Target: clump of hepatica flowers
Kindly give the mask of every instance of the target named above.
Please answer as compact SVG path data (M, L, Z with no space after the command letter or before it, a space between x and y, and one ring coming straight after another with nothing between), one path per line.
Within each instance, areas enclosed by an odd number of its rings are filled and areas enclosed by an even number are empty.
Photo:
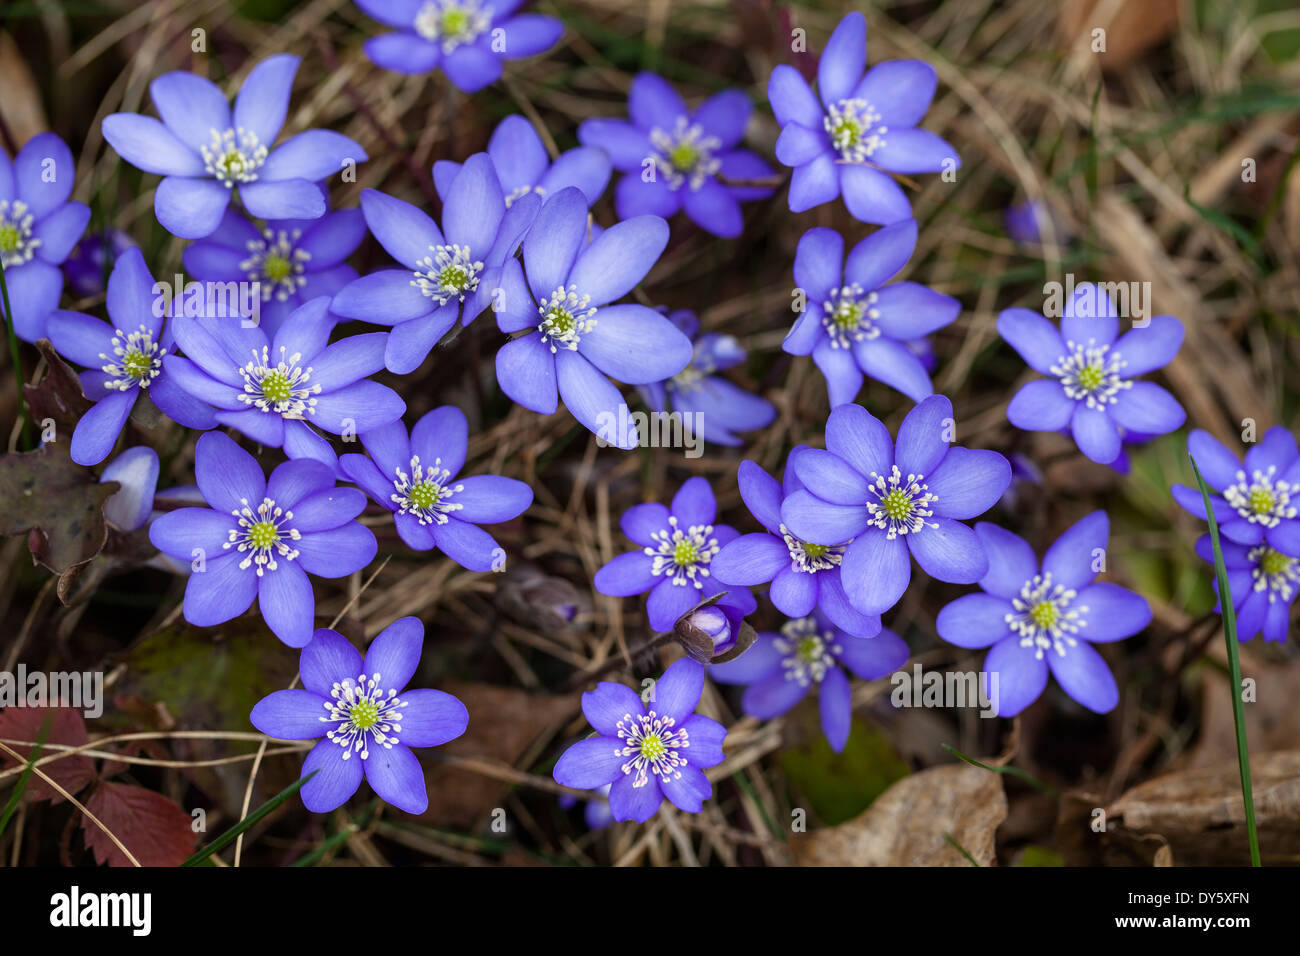
M580 189L591 206L605 191L611 172L610 161L604 150L583 146L568 150L552 162L542 141L532 123L518 114L512 114L501 121L492 134L486 151L491 159L504 193L507 207L523 196L533 192L543 199L570 185ZM433 168L434 183L439 197L445 201L462 164L448 160L437 160Z
M1266 546L1255 558L1260 561L1268 557L1268 549L1290 557L1300 557L1300 458L1295 437L1285 428L1276 426L1266 431L1263 440L1246 451L1244 465L1230 451L1206 432L1198 429L1189 434L1187 447L1211 492L1210 501L1220 532L1231 542L1254 549ZM1179 484L1171 486L1171 494L1184 509L1203 520L1207 517L1200 490ZM1279 571L1285 566L1272 559Z
M452 405L434 409L418 420L409 435L400 421L360 434L369 456L348 453L340 458L340 469L378 504L394 513L395 526L404 543L421 552L436 547L468 570L485 571L502 568L504 553L490 534L477 527L478 523L496 524L519 516L534 500L530 486L520 481L496 475L458 477L467 455L468 427L464 413Z
M347 640L331 629L318 629L303 649L299 663L303 688L275 691L256 704L249 717L252 724L271 738L294 740L319 740L305 758L301 776L316 773L300 790L305 807L321 814L336 809L354 794L364 776L376 794L388 804L415 815L424 811L428 804L424 774L411 748L440 746L464 734L469 718L463 703L448 693L430 689L405 689L416 672L422 650L424 628L417 617L400 618L378 634L363 658Z
M60 138L48 132L32 137L13 159L0 147L0 266L3 270L12 317L7 316L0 298L0 319L11 325L17 337L31 343L46 335L46 319L57 307L63 287L63 276L58 267L65 260L83 234L91 212L85 204L67 201L74 184L75 166L70 150Z
M211 428L217 423L208 407L187 393L165 369L164 360L173 346L172 330L155 311L154 283L139 248L130 248L117 260L108 282L106 307L112 325L80 312L56 311L49 318L49 337L56 350L71 361L89 369L80 375L83 393L95 403L76 423L69 452L73 460L82 465L95 465L107 458L140 396L147 395L163 414L186 427Z
M609 784L609 806L615 820L644 822L655 814L665 797L681 811L700 813L703 801L712 795L712 787L702 771L723 761L722 745L727 730L715 720L694 713L704 689L705 665L685 658L671 665L654 685L652 698L645 704L637 693L622 684L603 682L582 696L582 710L597 734L570 747L557 762L552 775L560 785L592 791Z
M194 474L207 508L189 507L162 514L150 526L150 541L163 553L192 564L183 602L184 619L199 627L215 626L244 613L257 598L261 615L272 632L289 646L303 647L311 640L315 615L313 590L308 573L331 579L346 576L367 565L378 551L374 533L354 520L365 508L366 496L356 489L336 487L333 470L319 461L308 459L285 462L275 468L268 479L254 458L223 433L211 432L198 438Z
M712 563L713 574L723 583L738 586L753 586L771 581L769 599L780 612L791 618L803 618L820 609L836 628L858 637L868 638L880 632L881 622L878 614L867 615L852 607L841 580L841 563L847 545L828 545L806 542L795 537L781 520L781 504L786 497L804 488L791 463L807 446L796 446L789 455L781 485L752 460L740 463L737 478L742 501L767 531L739 536L722 547Z
M363 46L369 59L380 67L400 73L418 75L441 69L452 83L464 93L475 93L501 77L504 61L529 58L550 49L563 34L563 24L555 18L534 14L515 14L521 0L355 0L366 14L398 31L371 37Z
M922 360L909 344L954 321L961 309L959 301L912 282L885 283L905 265L915 247L917 232L916 220L909 219L882 228L856 244L845 259L843 238L831 228L812 228L800 238L794 264L795 282L806 298L802 312L781 347L790 354L811 356L825 377L831 406L852 402L860 391L864 374L898 390L917 402L933 393L930 377Z
M650 591L646 609L650 627L656 631L670 631L678 619L705 598L727 591L726 601L749 615L757 605L747 588L729 589L712 574L711 563L721 548L739 535L727 525L715 525L716 501L710 484L698 475L687 480L673 498L671 510L656 502L638 504L628 509L619 520L622 531L640 550L620 555L602 567L594 577L594 586L599 593L615 596L630 596Z
M167 356L163 366L185 391L214 407L216 420L268 447L283 447L289 458L316 458L333 467L338 457L316 428L337 435L363 432L399 419L406 405L393 389L364 377L382 369L386 334L379 332L348 337L329 345L328 340L336 320L329 313L330 297L320 296L292 312L271 339L260 327L245 328L241 321L176 316L171 325L187 358Z
M205 282L257 282L260 288L259 327L270 337L274 337L286 317L298 307L322 295L331 296L357 277L356 271L344 262L366 235L365 221L359 208L328 212L318 220L272 220L259 228L244 215L229 208L217 230L206 239L192 243L183 253L184 269L196 279Z
M654 412L674 412L681 416L683 428L691 435L700 424L700 438L704 441L736 446L743 440L732 432L754 430L768 425L776 418L776 409L769 401L748 392L715 373L732 368L745 361L746 353L733 336L716 333L700 333L700 325L695 313L688 310L677 310L666 314L669 321L693 341L694 349L690 363L678 373L662 381L638 387L638 391Z
M511 258L536 215L541 199L534 194L525 195L508 205L490 156L481 152L469 158L451 183L443 210L442 229L417 207L374 190L362 190L361 204L366 223L378 241L404 268L376 272L349 283L334 297L331 308L337 315L392 327L384 354L388 370L403 374L418 369L436 342L456 324L458 317L465 326L491 304L501 283L501 264Z
M768 720L787 713L814 688L818 689L821 725L831 749L841 753L849 735L852 717L851 686L843 668L863 680L875 680L900 668L910 655L906 644L893 631L883 630L871 638L854 637L838 629L819 611L811 616L787 621L778 632L760 632L753 647L733 661L712 666L709 674L719 683L748 685L740 704L747 715Z
M1109 465L1120 458L1125 435L1161 436L1182 426L1186 416L1176 399L1160 385L1136 379L1171 362L1184 339L1182 323L1173 315L1159 315L1119 336L1119 317L1105 290L1091 282L1079 285L1064 307L1059 330L1041 314L1021 307L1002 310L996 323L1000 336L1017 351L1031 368L1049 378L1029 382L1011 399L1006 416L1013 426L1029 431L1070 431L1082 454L1096 462Z
M692 358L692 346L687 336L657 311L635 303L611 304L632 290L651 269L668 241L668 226L657 216L639 216L614 225L587 243L587 200L577 188L567 187L546 200L523 244L523 266L514 258L507 260L501 274L501 289L496 316L500 330L509 334L523 333L501 347L496 356L497 379L504 393L520 405L545 415L557 411L557 395L577 420L608 443L627 450L637 445L636 427L617 388L605 376L633 385L658 382L681 372Z
M1280 552L1266 544L1248 546L1221 539L1220 544L1234 610L1238 640L1246 642L1262 632L1266 641L1286 641L1293 604L1300 586L1300 559ZM1214 556L1210 535L1203 535L1196 543L1195 548L1198 555L1213 566ZM1216 604L1216 611L1222 614L1221 601Z
M1091 644L1122 640L1142 630L1152 620L1149 606L1144 598L1115 584L1095 581L1107 546L1109 523L1105 512L1088 514L1059 537L1046 551L1040 565L1031 547L1019 536L983 521L975 529L989 556L989 572L978 582L983 592L967 595L947 605L938 615L936 627L941 638L962 648L991 648L983 668L990 677L989 693L1000 717L1013 717L1039 697L1046 686L1049 670L1070 697L1095 712L1106 713L1118 703L1118 687L1105 662Z
M960 521L978 516L998 501L1011 481L1008 461L997 452L950 446L954 428L951 402L938 394L919 403L902 421L895 444L884 424L858 405L842 405L832 410L826 425L827 451L807 449L792 457L793 468L806 488L787 496L781 507L782 522L799 540L834 545L847 544L841 564L841 580L853 606L864 614L879 614L893 606L907 589L912 556L932 578L955 583L973 583L988 573L989 561L976 534Z
M629 121L596 118L583 121L577 135L584 145L602 148L609 156L614 168L625 174L615 188L615 206L621 220L648 213L668 219L680 210L707 232L726 239L740 235L743 226L740 202L768 197L772 189L750 185L727 186L728 179L739 182L769 178L774 171L755 154L740 147L752 107L747 95L738 90L726 90L707 99L694 111L689 110L674 89L661 76L643 72L634 79L628 95Z
M368 157L355 141L334 131L305 130L272 149L284 123L292 85L300 60L295 56L280 53L261 62L248 74L231 108L221 90L209 80L183 71L159 75L150 85L150 95L162 121L131 113L113 113L103 120L103 136L122 158L143 171L163 175L155 194L155 213L160 224L175 236L196 240L215 232L235 192L251 216L270 220L319 218L327 209L319 182Z
M927 110L938 83L933 67L919 60L888 60L866 71L866 23L862 14L854 11L841 19L819 60L816 96L794 66L777 65L770 78L767 95L782 131L775 146L776 159L793 169L789 194L789 208L798 213L842 196L849 213L861 221L883 225L911 217L910 205L902 189L887 173L917 173L959 168L960 162L954 149L940 137L917 127Z

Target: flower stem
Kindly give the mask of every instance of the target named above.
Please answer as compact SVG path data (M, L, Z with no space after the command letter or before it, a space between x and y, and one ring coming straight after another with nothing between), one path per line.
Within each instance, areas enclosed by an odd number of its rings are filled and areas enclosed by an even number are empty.
M11 360L14 372L18 407L22 420L21 444L26 447L31 431L31 422L23 391L23 376L19 349L7 287L7 283L4 276L5 267L0 261L0 299L3 303L5 321Z
M1261 863L1253 801L1251 776L1244 718L1244 708L1241 696L1241 673L1235 616L1217 525L1207 487L1194 459L1189 455L1206 512L1214 557L1217 586L1227 649L1240 775L1252 866L1259 867Z

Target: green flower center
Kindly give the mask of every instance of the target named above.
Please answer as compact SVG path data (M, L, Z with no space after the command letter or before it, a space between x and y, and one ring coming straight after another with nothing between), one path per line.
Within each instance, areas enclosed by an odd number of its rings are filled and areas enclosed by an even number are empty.
M796 647L796 652L801 661L807 664L812 664L821 661L823 645L819 635L810 635L799 640Z
M572 334L576 326L575 317L563 308L555 307L548 310L544 318L544 322L549 333L561 338Z
M640 751L642 756L647 760L653 762L662 758L666 752L667 748L659 734L651 733L642 739Z
M20 233L17 227L9 224L0 225L0 252L12 252L17 250L21 238Z
M275 524L269 521L261 521L253 524L248 530L247 537L255 548L268 548L279 540L279 534Z
M281 402L288 401L292 396L292 384L287 374L277 369L273 369L266 374L261 383L261 390L266 399L272 402Z
M1102 385L1105 378L1105 369L1099 364L1092 364L1081 369L1078 373L1076 379L1078 386L1085 391L1090 392L1094 391Z
M698 561L700 556L699 549L693 539L678 540L673 549L673 559L675 564L680 567L692 565Z
M130 349L122 360L121 365L126 374L137 380L141 380L153 370L154 362L152 355L148 355L137 349Z
M1295 560L1270 548L1266 550L1259 560L1259 566L1266 575L1277 575L1282 574L1291 568Z
M288 278L292 270L292 265L288 258L282 255L272 253L267 255L263 262L263 274L266 279L274 283L278 283Z
M426 510L431 509L440 502L442 495L442 489L436 482L427 480L413 484L406 495L411 506L416 509Z
M679 171L687 172L693 169L700 157L700 151L688 142L680 142L669 151L668 158L672 165Z
M897 488L885 494L881 500L880 507L889 518L895 521L903 521L911 517L913 506L912 497L903 489Z
M374 726L379 721L379 709L375 701L368 699L362 699L353 705L350 713L352 725L357 729L364 731Z
M1030 617L1039 628L1049 630L1057 625L1060 615L1059 609L1053 601L1042 601L1035 604L1030 611Z
M1276 503L1273 493L1267 488L1256 486L1249 491L1249 506L1256 514L1264 514L1272 511Z
M439 281L443 289L452 292L463 292L469 285L469 276L467 270L461 266L453 264L446 267L439 273Z
M830 550L830 546L804 542L803 547L804 553L810 558L816 559L824 556Z

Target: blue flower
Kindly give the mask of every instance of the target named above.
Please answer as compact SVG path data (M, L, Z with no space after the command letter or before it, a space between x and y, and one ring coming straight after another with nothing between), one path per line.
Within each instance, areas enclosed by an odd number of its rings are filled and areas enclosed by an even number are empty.
M616 186L615 207L621 220L647 214L669 219L681 209L697 226L718 237L729 238L739 236L744 225L739 202L766 198L773 190L752 185L728 186L725 181L760 180L774 175L772 169L753 152L739 148L752 110L748 96L740 90L726 90L707 99L692 112L668 82L654 73L642 72L633 80L628 97L629 121L590 118L578 126L578 137L583 144L605 150L615 169L626 174Z
M58 267L65 260L85 230L91 211L85 204L67 201L74 185L75 164L66 143L52 133L44 133L31 138L12 161L6 151L0 147L0 262L13 315L11 323L17 337L29 343L46 336L47 317L57 308L63 288L63 276ZM0 319L10 322L0 298Z
M1038 698L1047 685L1049 669L1069 697L1098 714L1108 712L1118 703L1118 687L1103 658L1091 645L1122 640L1144 629L1152 618L1146 599L1113 583L1096 582L1098 559L1104 556L1110 526L1105 512L1097 511L1085 517L1060 536L1045 552L1040 566L1032 548L1019 536L986 522L977 523L975 531L989 555L989 571L978 583L983 592L960 597L942 609L935 624L941 638L962 648L991 648L983 669L989 676L989 695L999 716L1013 717Z
M1069 237L1064 225L1055 217L1047 203L1041 200L1027 200L1008 206L1004 212L1003 222L1005 230L1008 236L1018 243L1025 245L1037 245L1043 243L1047 225L1051 225L1057 243L1065 243Z
M101 483L115 481L121 486L103 505L103 515L110 525L122 531L135 531L144 526L151 516L159 475L160 465L157 453L147 446L137 446L125 450L104 468L99 479Z
M344 261L360 244L367 232L360 208L328 212L316 220L271 220L259 228L246 216L230 208L217 229L208 238L192 243L183 253L184 268L197 280L208 282L258 282L261 294L259 327L272 339L287 316L301 305L322 295L332 296L358 276L355 270Z
M934 392L926 366L911 344L954 320L962 308L957 300L912 282L885 283L905 265L915 246L918 231L915 220L908 219L878 230L855 245L845 260L843 238L827 227L810 229L799 240L794 265L795 282L806 297L805 307L781 346L788 354L811 355L826 379L831 407L853 401L862 387L864 374L898 390L918 402Z
M507 333L525 333L504 344L496 355L497 380L504 393L518 404L545 415L557 410L557 395L578 421L609 443L628 450L638 444L636 427L617 388L605 376L633 385L657 382L681 372L693 356L688 337L656 310L637 304L611 304L631 291L649 271L668 242L668 226L657 216L640 216L616 224L588 243L587 200L577 188L567 187L546 200L523 244L523 267L516 258L505 261L496 316L500 330Z
M961 167L956 151L941 138L918 127L934 95L938 80L932 67L919 60L894 60L883 62L866 71L866 21L860 12L851 12L840 21L819 60L817 81L819 100L795 67L778 64L769 79L768 96L782 131L775 146L776 159L793 169L789 194L789 209L799 213L842 196L849 212L860 221L884 225L912 217L910 205L903 191L888 173L912 174Z
M1300 559L1280 552L1267 544L1246 546L1221 538L1220 543L1235 615L1238 641L1247 641L1262 632L1266 641L1285 641L1288 635L1292 606L1300 585ZM1211 537L1205 534L1196 542L1195 549L1203 559L1213 565L1214 559ZM1216 611L1222 612L1221 602L1216 602Z
M1266 432L1263 440L1246 451L1244 463L1205 431L1193 429L1188 438L1188 453L1195 461L1211 493L1210 502L1220 530L1229 541L1248 547L1264 544L1286 555L1300 558L1300 456L1295 437L1285 428L1277 425ZM1176 484L1171 487L1172 496L1187 511L1204 521L1207 517L1201 493L1197 488Z
M1118 337L1119 319L1106 291L1093 283L1083 283L1065 305L1059 331L1041 314L1020 307L1001 311L996 324L1001 337L1017 351L1031 368L1051 378L1029 382L1011 399L1006 416L1013 426L1029 431L1063 431L1068 428L1081 452L1096 463L1109 464L1120 458L1123 434L1161 435L1178 429L1186 416L1176 399L1161 386L1135 377L1163 367L1176 356L1184 335L1182 323L1172 315L1155 315L1145 327L1136 327Z
M405 616L381 631L362 657L349 641L333 630L319 628L302 651L299 670L304 688L277 691L260 700L250 712L250 723L270 737L288 740L319 740L304 760L302 776L317 772L299 791L306 808L322 814L338 808L355 793L363 777L382 800L408 813L421 814L428 806L424 773L411 748L440 746L463 735L469 719L464 703L448 693L430 689L405 689L415 674L422 652L424 627L418 618Z
M454 85L464 93L474 93L501 77L504 61L531 57L550 49L563 34L563 23L553 18L535 14L514 15L523 0L356 0L357 6L373 18L399 31L367 39L364 48L369 59L382 68L405 74L426 74L440 67Z
M64 275L75 296L88 297L105 294L108 274L118 258L129 249L138 246L134 239L122 230L110 227L101 232L88 233L78 242L62 265Z
M606 828L615 821L609 805L608 798L611 786L607 784L595 791L606 799L599 799L594 796L584 801L584 819L588 828L593 831ZM573 808L580 801L577 797L567 793L559 796L557 801L561 808L567 810Z
M561 785L579 789L598 789L610 783L609 805L614 820L644 822L656 813L665 797L683 812L699 813L705 800L712 795L712 786L701 770L722 763L725 728L714 720L694 713L704 688L705 665L683 658L669 667L655 684L648 709L636 692L621 684L602 682L582 696L582 710L597 734L570 747L557 761L552 777Z
M484 152L470 157L453 180L444 203L442 230L418 208L372 189L362 190L361 204L366 223L378 241L404 268L374 272L350 283L337 293L330 308L340 316L392 327L384 359L389 370L404 375L420 366L436 342L458 322L467 325L498 297L502 265L513 256L537 214L541 201L535 194L525 195L508 206L491 158Z
M723 583L746 587L771 582L769 597L773 605L789 618L803 618L820 609L836 628L858 637L872 637L881 630L879 614L865 615L853 607L841 581L841 563L847 545L818 545L797 539L781 521L782 500L805 487L793 468L793 461L807 446L796 446L789 455L781 485L753 461L742 461L737 474L740 493L751 514L767 529L765 533L745 534L724 545L712 562L713 575Z
M831 412L825 427L827 450L807 449L792 457L792 465L806 489L793 492L781 503L781 520L798 540L826 545L847 545L841 565L842 584L853 606L866 615L880 614L894 605L906 590L911 572L909 553L933 578L954 583L974 583L988 572L988 560L974 532L960 521L978 516L997 502L1010 483L1011 471L1007 460L997 452L950 446L955 426L950 400L935 394L915 406L900 425L896 445L884 424L858 405L841 405Z
M132 113L115 113L103 119L103 136L124 160L144 171L164 176L155 193L155 213L160 224L175 236L190 239L205 238L217 229L235 191L251 216L267 220L316 219L326 212L325 194L318 183L340 172L346 166L369 158L354 140L328 129L299 132L272 150L286 117L293 80L301 59L282 53L262 61L248 74L231 108L224 93L211 81L187 72L169 72L158 77L150 84L150 95L162 121Z
M705 598L727 590L729 603L748 616L757 606L747 588L729 588L715 578L710 565L722 547L738 537L738 533L727 525L715 525L716 501L708 480L698 476L687 479L673 498L671 510L656 502L638 504L625 511L620 520L621 530L641 549L620 555L602 567L594 577L594 586L602 595L627 596L650 592L646 608L650 628L655 631L671 631L676 620Z
M191 563L194 571L188 578L183 607L185 619L198 627L212 627L241 615L257 598L261 615L272 632L289 646L303 647L311 640L315 614L314 596L308 573L328 578L341 578L366 566L378 552L374 533L354 520L365 508L366 496L356 489L336 487L333 470L312 458L285 462L274 469L268 480L254 458L223 433L210 432L198 438L194 473L207 508L187 507L157 517L150 526L149 538L165 554Z
M902 639L886 628L871 638L855 637L835 627L828 618L819 612L813 615L787 621L779 632L760 632L753 647L733 661L711 666L710 675L719 683L748 685L740 704L747 715L760 719L771 719L787 713L815 687L818 691L822 730L833 751L842 752L850 732L852 713L850 682L842 667L863 680L877 680L904 665L910 653Z
M112 325L91 316L67 311L55 311L48 319L48 335L55 349L69 360L89 369L80 376L84 394L95 403L75 425L69 454L78 464L93 465L103 461L112 449L138 399L145 394L159 410L174 421L191 428L211 428L217 423L208 407L184 391L165 368L163 359L173 347L172 330L158 313L153 281L139 248L132 247L118 259L109 278L106 306Z
M340 469L378 504L392 512L398 534L411 548L423 551L437 547L462 566L475 571L501 570L505 554L491 535L476 526L481 523L494 524L515 518L530 506L534 495L527 483L496 475L457 477L466 460L469 427L462 411L452 405L434 409L418 420L409 435L400 420L360 434L369 456L349 454L340 457Z
M186 357L166 356L163 367L187 393L215 408L215 421L235 429L267 447L283 447L289 458L315 458L334 468L338 455L316 429L337 435L355 434L385 425L401 417L406 405L393 389L365 378L383 368L386 333L378 332L347 337L329 345L329 337L336 320L329 312L330 298L321 295L292 312L272 339L259 327L245 327L241 321L176 316L171 326Z
M543 199L568 186L580 189L591 206L604 192L611 174L610 160L603 150L590 147L577 147L562 154L552 162L542 141L532 123L518 114L512 114L501 121L490 138L487 150L503 190L507 207L523 196L533 192ZM445 201L462 164L448 160L437 160L433 168L434 183L439 196Z
M694 342L694 351L689 364L677 374L662 381L638 387L638 391L653 411L679 413L686 433L693 434L697 414L703 441L734 446L743 443L732 431L747 431L767 426L776 418L776 410L770 402L743 389L713 373L733 368L746 360L746 353L733 336L716 333L699 334L699 321L693 311L677 310L667 314L668 320Z

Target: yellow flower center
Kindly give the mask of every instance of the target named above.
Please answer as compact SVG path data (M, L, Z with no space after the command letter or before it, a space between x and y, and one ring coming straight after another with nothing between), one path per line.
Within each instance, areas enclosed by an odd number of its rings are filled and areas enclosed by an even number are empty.
M1030 618L1042 629L1051 629L1057 624L1060 614L1057 605L1051 601L1042 601L1034 605L1030 611Z
M254 523L248 531L248 539L256 548L267 548L279 540L279 534L274 523L267 521Z

